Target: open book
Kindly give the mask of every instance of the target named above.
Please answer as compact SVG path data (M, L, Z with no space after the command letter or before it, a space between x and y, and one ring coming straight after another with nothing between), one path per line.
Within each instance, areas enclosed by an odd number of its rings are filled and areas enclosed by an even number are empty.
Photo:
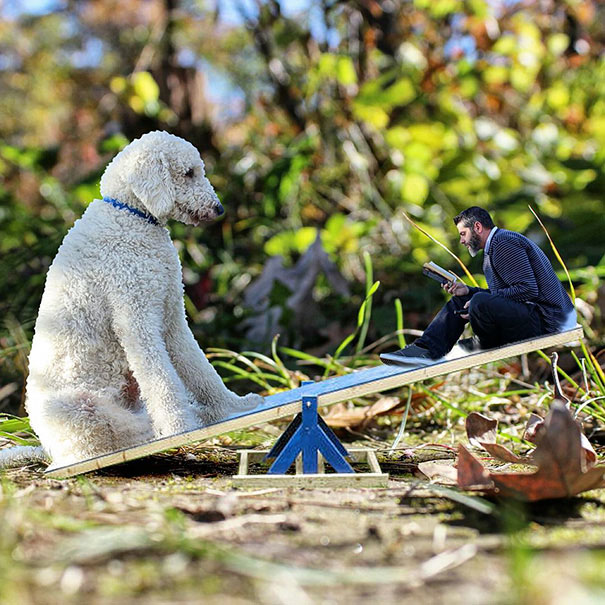
M455 281L459 278L453 273L444 269L435 263L431 261L424 263L422 271L424 275L426 275L431 278L434 279L442 284Z

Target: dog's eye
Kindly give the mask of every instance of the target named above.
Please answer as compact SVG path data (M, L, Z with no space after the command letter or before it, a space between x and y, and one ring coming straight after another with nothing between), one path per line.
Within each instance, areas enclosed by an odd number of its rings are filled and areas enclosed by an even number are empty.
M189 178L193 178L194 174L194 170L193 168L189 168L185 174L185 176Z

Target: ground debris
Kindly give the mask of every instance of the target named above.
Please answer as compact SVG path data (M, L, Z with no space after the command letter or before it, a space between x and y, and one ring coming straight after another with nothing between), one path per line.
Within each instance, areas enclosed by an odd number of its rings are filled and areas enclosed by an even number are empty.
M596 458L590 444L586 447L579 427L563 401L555 400L544 423L544 429L536 433L538 444L531 457L531 463L539 467L535 473L490 473L481 464L463 445L459 446L457 470L457 482L459 487L529 501L569 497L585 491L605 486L605 466L594 466ZM487 447L494 444L481 441L480 445L492 453ZM512 454L512 461L523 461Z
M112 473L101 472L61 482L43 478L32 470L4 479L0 513L3 529L0 557L12 552L11 576L35 596L35 602L44 602L49 591L64 603L75 597L94 603L191 601L247 603L280 601L273 597L299 591L309 602L364 603L372 596L387 602L458 602L452 595L471 590L479 603L506 592L507 538L497 530L498 511L481 510L486 500L409 476L398 476L387 488L308 489L276 488L247 491L231 487L229 474L209 472L213 464L237 472L231 456L201 449L195 452L196 462L185 459L185 452L155 458L150 465L139 464L140 476L129 467L121 477L117 466ZM576 500L576 509L535 509L536 518L545 519L540 548L553 548L545 537L569 521L569 531L581 532L582 540L604 540L592 529L601 521L600 506L594 499ZM486 533L478 519L491 519L491 530ZM418 451L448 452L447 448L426 448ZM579 505L591 513L578 516Z

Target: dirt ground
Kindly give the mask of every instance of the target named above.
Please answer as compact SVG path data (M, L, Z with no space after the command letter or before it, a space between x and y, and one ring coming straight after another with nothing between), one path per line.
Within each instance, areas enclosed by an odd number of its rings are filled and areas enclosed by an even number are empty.
M605 490L589 492L577 498L526 505L488 500L435 486L413 474L416 460L400 453L381 459L383 471L390 473L389 488L272 488L234 489L231 477L237 473L237 451L219 447L198 447L160 455L63 481L45 478L40 469L14 470L3 474L0 495L0 603L92 603L327 604L380 602L385 603L591 603L605 600L605 532L603 499Z

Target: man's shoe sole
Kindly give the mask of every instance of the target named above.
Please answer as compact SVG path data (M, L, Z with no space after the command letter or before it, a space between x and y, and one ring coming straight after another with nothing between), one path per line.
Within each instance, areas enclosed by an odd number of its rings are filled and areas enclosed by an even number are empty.
M380 360L387 365L403 365L426 366L431 365L441 360L439 359L429 359L421 357L407 357L390 353L384 353L379 356Z

